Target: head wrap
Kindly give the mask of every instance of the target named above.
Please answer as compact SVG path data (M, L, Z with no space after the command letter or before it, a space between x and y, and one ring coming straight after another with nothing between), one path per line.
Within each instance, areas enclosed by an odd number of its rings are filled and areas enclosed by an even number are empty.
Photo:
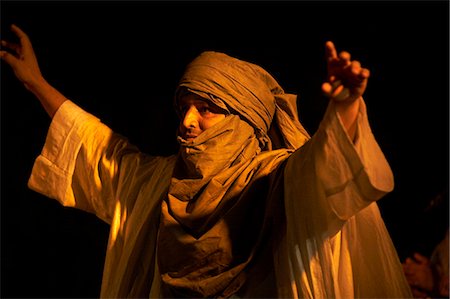
M175 105L178 106L178 101L186 90L195 93L204 98L209 100L220 108L227 110L234 114L240 115L242 119L251 124L260 143L262 149L284 148L297 149L309 139L309 135L300 123L298 118L296 101L298 96L291 94L287 94L273 77L268 72L258 65L235 58L220 52L206 51L201 54L188 65L180 81L175 94Z

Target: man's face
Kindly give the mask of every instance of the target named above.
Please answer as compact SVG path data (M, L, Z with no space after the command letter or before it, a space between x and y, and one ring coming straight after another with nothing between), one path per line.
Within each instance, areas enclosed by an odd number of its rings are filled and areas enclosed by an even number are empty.
M180 123L180 128L179 130L182 138L189 141L197 137L205 130L211 127L224 119L226 115L224 114L223 110L197 95L192 93L189 93L181 98L179 102L182 120Z

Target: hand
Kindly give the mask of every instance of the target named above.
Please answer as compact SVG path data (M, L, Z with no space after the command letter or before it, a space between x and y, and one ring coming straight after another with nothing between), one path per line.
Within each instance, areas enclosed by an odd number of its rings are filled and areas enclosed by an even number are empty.
M19 43L17 44L2 40L1 45L10 51L0 50L0 58L11 66L16 76L25 86L29 90L37 97L50 117L53 117L59 108L67 99L61 93L46 82L41 73L38 64L32 45L28 37L20 28L13 24L10 29L16 34L19 39Z
M370 73L369 69L362 68L360 62L355 60L351 61L351 55L345 51L340 52L338 57L334 44L329 40L326 44L326 52L328 75L328 81L322 84L322 90L326 96L327 96L338 103L347 104L351 103L360 98L365 91Z
M11 66L17 78L24 84L27 89L31 89L32 86L39 82L43 81L43 78L39 68L37 60L29 38L20 28L12 24L11 29L19 39L19 43L17 44L1 40L1 46L9 50L9 52L2 49L0 52L0 58Z

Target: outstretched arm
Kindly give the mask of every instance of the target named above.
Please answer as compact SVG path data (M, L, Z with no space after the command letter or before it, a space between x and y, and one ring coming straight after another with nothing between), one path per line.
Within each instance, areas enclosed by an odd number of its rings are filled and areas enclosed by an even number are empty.
M18 27L12 24L11 29L19 39L19 43L17 44L2 40L0 45L10 51L0 50L0 58L11 66L16 76L24 85L28 89L37 97L48 114L52 118L62 103L67 100L63 95L46 81L42 75L29 37Z
M368 69L362 68L360 62L355 60L352 61L350 53L343 51L338 54L334 45L330 40L326 44L326 49L328 76L328 81L323 83L322 90L329 98L335 102L337 110L350 138L353 140L356 132L356 121L359 109L359 100L365 91L370 73Z

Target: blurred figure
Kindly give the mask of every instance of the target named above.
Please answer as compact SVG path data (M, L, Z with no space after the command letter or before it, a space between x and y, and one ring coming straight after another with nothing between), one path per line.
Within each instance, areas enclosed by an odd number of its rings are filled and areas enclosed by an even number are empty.
M408 282L415 298L449 298L449 232L447 224L447 229L443 238L434 248L429 258L425 255L415 252L411 257L407 257L403 264L403 268ZM448 193L443 192L433 199L425 210L426 213L448 211ZM435 220L435 217L430 217L430 220ZM444 209L446 205L447 209Z

